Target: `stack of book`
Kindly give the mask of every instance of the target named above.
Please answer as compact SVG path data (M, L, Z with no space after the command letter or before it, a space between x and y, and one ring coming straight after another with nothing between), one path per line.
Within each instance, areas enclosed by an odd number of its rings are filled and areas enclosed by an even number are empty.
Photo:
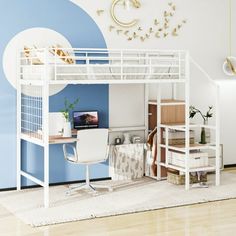
M176 131L174 130L169 132L169 145L180 145L185 144L185 132L183 131ZM190 144L193 144L194 142L194 131L192 130L190 130L190 141L189 139ZM166 137L166 133L164 130L163 135L163 142L165 145Z

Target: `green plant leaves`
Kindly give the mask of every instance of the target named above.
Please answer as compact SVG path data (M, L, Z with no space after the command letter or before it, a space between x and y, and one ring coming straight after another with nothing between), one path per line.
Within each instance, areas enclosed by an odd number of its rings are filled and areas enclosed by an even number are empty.
M60 112L62 112L64 117L65 117L66 121L69 121L69 115L70 111L72 111L78 103L79 102L79 98L77 98L74 102L70 103L70 101L66 98L64 98L64 109L61 109Z
M193 118L198 112L200 114L204 121L205 121L209 120L207 119L213 117L213 113L212 112L213 106L209 106L209 108L207 112L206 111L206 115L202 115L204 114L198 109L193 106L190 106L189 109L189 118Z

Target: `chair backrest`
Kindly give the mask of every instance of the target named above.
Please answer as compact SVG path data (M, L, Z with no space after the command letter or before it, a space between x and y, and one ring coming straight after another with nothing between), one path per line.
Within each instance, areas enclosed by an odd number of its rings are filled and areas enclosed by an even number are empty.
M78 140L76 145L76 149L78 157L78 162L85 163L101 162L107 159L108 143L108 129L100 128L98 129L92 129L80 130L77 132L77 136Z

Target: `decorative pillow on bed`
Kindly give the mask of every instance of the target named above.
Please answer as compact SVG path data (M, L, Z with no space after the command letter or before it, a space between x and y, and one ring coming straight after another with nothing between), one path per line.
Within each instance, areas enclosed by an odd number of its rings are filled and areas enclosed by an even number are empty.
M71 55L66 51L62 49L62 46L58 45L54 46L53 45L49 51L50 52L54 55L52 56L59 56L59 59L63 61L67 64L74 64L75 62L75 61L72 57L72 55Z
M67 51L64 51L60 45L56 45L49 48L49 50L46 50L46 54L45 56L45 51L42 50L37 48L36 46L29 48L31 47L24 46L24 50L25 58L26 56L29 60L29 64L32 60L32 64L35 65L40 65L45 64L46 56L49 64L55 64L53 63L60 64L73 64L76 62L75 61L72 57Z
M24 55L27 59L28 57L28 62L31 63L31 61L33 65L40 65L45 64L38 58L37 53L37 48L35 46L30 48L31 47L24 46Z

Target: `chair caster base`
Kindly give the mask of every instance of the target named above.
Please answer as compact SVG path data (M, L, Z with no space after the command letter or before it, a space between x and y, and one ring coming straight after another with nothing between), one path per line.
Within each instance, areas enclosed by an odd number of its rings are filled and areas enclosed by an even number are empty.
M66 196L70 196L73 192L83 189L89 190L93 195L94 196L100 195L99 194L99 192L98 194L97 189L101 188L102 189L108 189L109 192L112 192L113 190L113 188L111 187L109 187L101 185L96 185L94 186L90 184L81 184L83 185L76 186L72 187L74 186L69 187L69 191L68 189L65 194Z

